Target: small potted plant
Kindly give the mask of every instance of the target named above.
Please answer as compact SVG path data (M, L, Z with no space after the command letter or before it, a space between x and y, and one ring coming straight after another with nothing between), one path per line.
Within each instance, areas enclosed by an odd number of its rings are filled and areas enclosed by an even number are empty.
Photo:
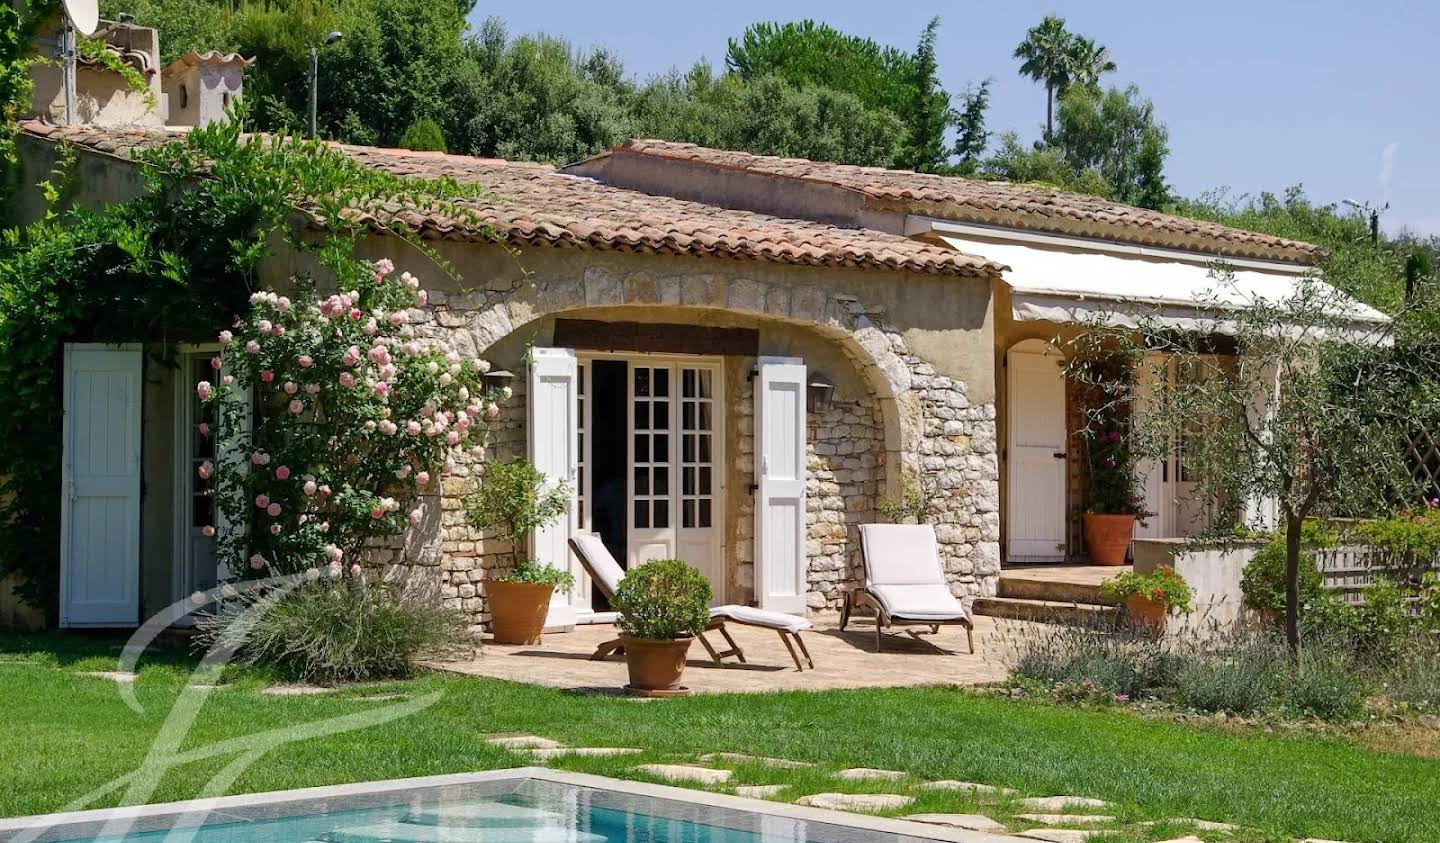
M695 637L703 633L709 621L709 602L712 596L711 586L702 574L682 560L665 559L647 562L626 574L618 587L615 601L630 680L627 690L645 696L681 695L689 692L680 685L689 648Z
M567 512L570 500L570 488L564 481L553 483L528 460L518 459L488 464L481 482L465 501L466 513L471 525L485 531L496 531L512 543L512 564L509 573L483 579L495 642L505 644L540 644L551 597L556 588L567 593L574 587L574 575L550 563L561 560L534 560L525 556L530 536L535 530L552 523Z
M1128 615L1137 626L1157 631L1163 628L1166 616L1174 609L1187 613L1191 610L1192 590L1185 581L1172 567L1162 566L1148 574L1140 574L1130 571L1101 583L1101 594L1110 599L1123 601Z

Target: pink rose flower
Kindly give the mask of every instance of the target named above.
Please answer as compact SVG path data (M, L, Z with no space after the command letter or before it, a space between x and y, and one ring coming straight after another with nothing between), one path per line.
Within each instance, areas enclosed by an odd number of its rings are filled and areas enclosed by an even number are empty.
M375 274L382 277L392 273L395 267L393 261L388 258L383 258L375 262Z
M213 465L207 461L201 464L197 469L198 476L202 479L208 479L212 476L214 469Z
M283 296L278 298L275 304L278 311L287 312L291 306L291 300Z
M318 490L318 484L313 480L307 480L303 486L303 491L306 496L314 496Z
M420 306L425 306L428 302L428 291L422 289L418 291L416 295L417 301Z
M367 320L361 330L368 336L372 336L378 332L378 324L375 319L372 318Z
M350 569L350 573L352 577L359 578L362 574L362 570L361 566L357 563L352 565Z
M254 340L249 340L245 346L245 351L250 354L258 354L260 351L260 346L258 342Z
M202 422L197 425L197 432L203 437L208 437L209 433L209 427L207 422Z
M222 383L226 385L231 385L234 381L234 376L230 374L226 374L222 376Z
M343 558L343 551L335 545L331 544L327 544L324 548L324 552L328 561L337 562Z
M269 334L273 325L270 321L261 319L257 324L257 330L263 334Z
M283 465L278 467L274 472L276 479L283 481L288 480L291 475L291 471L289 467Z
M278 517L282 511L281 505L277 503L271 503L266 509L267 514L271 517Z
M391 324L397 327L404 325L408 321L408 317L404 311L398 311L390 316L389 320Z
M422 471L416 474L416 483L421 486L426 486L430 483L431 476L428 471Z
M270 525L269 531L273 535L278 535L281 533L282 529L281 525L277 523Z
M287 381L282 387L284 392L292 395L296 393L299 388L297 384L291 381Z
M303 388L307 395L316 395L320 390L320 386L317 384L308 384Z
M275 376L273 371L269 370L262 370L260 373L260 378L262 382L268 383L273 381Z
M202 528L202 534L206 537L213 537L215 534L215 527L207 525Z
M314 364L314 359L309 355L301 355L296 359L301 368L311 368Z
M290 413L297 414L302 413L305 407L304 402L298 399L290 401L288 407Z
M358 321L364 316L361 310L357 308L351 308L349 312L350 318L354 321Z
M269 506L271 502L267 495L263 494L258 494L254 501L257 508L261 509L265 509Z
M217 337L222 344L229 344L233 339L233 333L228 330L222 330Z
M328 533L330 529L330 525L328 521L320 523L319 528L322 533Z
M396 434L398 430L397 426L388 419L384 419L379 422L378 427L379 431L383 434L389 436Z
M257 450L251 454L250 460L253 465L262 465L268 463L268 455L261 451Z
M339 382L342 387L349 388L355 387L357 382L355 376L349 372L342 372L339 377Z
M409 516L409 520L412 525L418 526L421 522L423 518L423 513L421 509L418 508L410 512Z
M458 445L461 439L461 434L455 430L451 430L445 435L447 445L452 446Z
M251 568L258 571L265 567L267 563L266 559L261 554L257 553L250 557L249 562Z
M320 485L319 491L322 497L328 498L331 494L331 488L327 485ZM322 530L328 530L328 521L326 524L322 524Z
M497 417L499 413L499 406L493 402L488 404L486 411L487 418L493 419Z
M381 506L377 506L372 509L371 514L372 519L379 520L385 516L385 511Z
M209 381L200 381L196 386L196 393L199 400L204 401L209 400L213 393L213 388Z
M390 388L389 384L384 381L380 381L375 384L374 389L377 395L384 396L388 395Z
M273 326L272 333L275 337L283 336L285 332L284 326L278 324Z
M217 371L221 369L223 364L221 357L213 357L210 361L211 368Z
M361 353L357 346L352 345L342 354L341 363L347 367L353 367L357 365L361 358Z

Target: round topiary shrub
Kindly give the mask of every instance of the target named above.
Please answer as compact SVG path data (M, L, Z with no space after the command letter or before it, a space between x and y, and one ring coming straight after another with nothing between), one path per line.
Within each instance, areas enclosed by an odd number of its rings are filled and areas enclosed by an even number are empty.
M652 640L670 640L696 636L704 631L709 621L709 605L713 592L708 580L697 570L681 559L666 559L647 562L626 575L617 589L615 604L621 615L618 623L624 633L633 638Z

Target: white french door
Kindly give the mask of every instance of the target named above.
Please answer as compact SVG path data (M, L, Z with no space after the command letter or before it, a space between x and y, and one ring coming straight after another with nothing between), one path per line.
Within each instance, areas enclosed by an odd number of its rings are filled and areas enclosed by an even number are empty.
M1143 488L1147 516L1145 525L1136 527L1136 538L1167 538L1191 536L1205 531L1214 515L1214 507L1199 496L1196 479L1185 458L1186 438L1183 432L1179 435L1171 435L1164 454L1160 459L1142 461L1137 468ZM1180 366L1176 359L1160 360L1158 355L1150 355L1137 377L1136 414L1145 414L1158 389L1211 376L1216 370L1216 358L1206 356L1200 359L1198 368ZM1164 377L1165 384L1155 384L1157 374Z
M134 626L139 622L141 447L141 419L143 354L140 344L114 346L74 343L64 346L63 384L60 621L62 627Z
M586 531L598 528L592 519L597 494L625 492L625 566L631 569L653 559L680 558L701 571L710 581L717 600L724 599L725 571L721 546L723 446L718 413L723 404L720 361L703 358L667 358L654 355L589 355L580 362L577 394L578 498L578 528ZM595 361L620 361L626 365L624 416L626 455L623 483L608 483L596 476L593 449L598 429L620 419L596 419Z

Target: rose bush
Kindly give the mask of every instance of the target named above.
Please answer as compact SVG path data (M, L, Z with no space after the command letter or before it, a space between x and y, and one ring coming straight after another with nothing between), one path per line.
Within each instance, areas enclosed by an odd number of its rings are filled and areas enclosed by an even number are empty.
M211 360L215 378L195 384L196 394L218 425L200 424L199 434L217 437L216 460L198 466L199 477L212 484L222 528L204 531L217 537L217 556L239 577L319 571L333 578L361 574L365 550L421 521L418 495L436 490L463 450L483 459L489 425L499 413L500 393L486 393L483 378L490 365L481 359L465 359L415 335L411 309L425 305L428 296L411 273L395 274L392 261L384 258L340 280L337 292L323 297L309 280L295 278L292 296L260 291L251 296L249 313L220 335L221 351Z

